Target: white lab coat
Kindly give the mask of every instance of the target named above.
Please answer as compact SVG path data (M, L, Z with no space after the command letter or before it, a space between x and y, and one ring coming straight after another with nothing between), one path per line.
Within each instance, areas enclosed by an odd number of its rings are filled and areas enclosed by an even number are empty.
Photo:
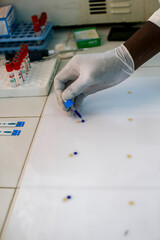
M158 9L148 20L152 22L158 26L160 27L160 9ZM160 3L160 0L159 1Z

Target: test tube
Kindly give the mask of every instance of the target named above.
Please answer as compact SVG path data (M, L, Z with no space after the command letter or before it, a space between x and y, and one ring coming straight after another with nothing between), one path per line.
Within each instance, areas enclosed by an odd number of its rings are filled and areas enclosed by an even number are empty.
M24 78L25 81L27 77L26 67L25 56L25 48L23 48L22 50L21 48L22 54L22 67L24 75L25 80Z
M26 57L27 52L25 47L26 46L22 44L21 43L20 50L22 50L23 54L23 61L25 69L25 73L27 77L27 71L28 73L29 67L27 61L27 55Z
M20 69L21 67L21 63L20 59L21 57L19 52L17 50L17 52L14 57L13 60L14 61L19 61L20 65Z
M39 20L39 22L42 32L45 28L45 27L47 19L47 13L46 12L42 12Z
M19 85L23 85L24 80L23 77L20 67L20 60L15 60L11 63L13 63L14 69L16 71L17 79L19 83Z
M47 18L47 13L45 12L43 12L42 11L41 16L45 17L46 21L48 17Z
M25 49L25 53L24 51L25 57L25 61L26 59L28 69L31 68L30 60L29 55L28 51L29 53L28 46L27 44L24 45Z
M41 35L41 30L39 22L38 22L34 24L34 30L37 38L38 37ZM40 45L41 44L41 40L37 40L37 44Z
M33 24L36 24L34 23L39 22L38 17L37 15L33 15L32 18L31 16Z
M13 66L11 62L6 62L5 65L6 69L9 74L9 78L10 84L12 87L16 87L16 81L14 73L13 69L14 70Z
M24 59L24 55L23 50L20 49L17 53L16 56L19 56L20 62L20 66L22 73L24 81L26 80L26 73Z

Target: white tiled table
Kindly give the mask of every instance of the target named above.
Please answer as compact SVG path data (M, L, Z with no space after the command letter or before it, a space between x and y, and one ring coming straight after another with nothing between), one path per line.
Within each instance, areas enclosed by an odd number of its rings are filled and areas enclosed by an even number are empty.
M130 79L115 87L88 97L83 104L82 114L86 120L86 124L77 124L76 119L68 118L62 113L57 105L53 89L51 91L42 114L28 158L24 175L21 179L21 188L16 194L17 199L8 220L1 240L31 240L53 239L60 240L71 239L84 240L102 240L107 239L114 240L127 238L141 240L160 239L160 233L159 227L160 217L160 143L160 73L159 55L155 57L136 72ZM89 52L100 51L115 47L121 43L109 43L98 48L92 48ZM103 36L104 44L107 31L103 28L99 30ZM72 199L63 203L63 198L71 194ZM67 155L75 151L79 154L71 158ZM72 45L72 38L68 43ZM133 92L128 95L128 91ZM134 119L129 122L129 118ZM131 158L126 156L131 154ZM133 201L133 205L128 204Z

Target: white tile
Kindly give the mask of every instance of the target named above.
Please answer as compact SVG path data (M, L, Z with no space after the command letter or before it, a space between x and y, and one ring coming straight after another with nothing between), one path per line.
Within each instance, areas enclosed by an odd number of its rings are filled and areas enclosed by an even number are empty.
M141 81L141 78L144 82L146 78L148 82L148 79L152 84L152 79L159 79L160 70L159 66L153 66L155 67L147 66L143 65L132 74L131 78L139 78Z
M57 114L55 115L59 114L63 114L63 113L59 107L56 100L56 95L55 97L53 86L50 92L49 97L48 96L47 101L44 109L42 113L42 116L51 116Z
M12 198L14 193L14 189L1 189L0 187L0 234L7 214Z
M28 159L28 163L23 181L23 186L43 186L66 187L155 187L160 187L160 144L160 115L146 116L148 115L129 115L125 114L119 115L110 115L109 113L95 112L84 115L86 122L78 124L75 119L63 116L47 117L42 118ZM67 156L77 150L78 155L73 157ZM125 157L129 154L133 155L131 159ZM127 121L132 116L133 121Z
M46 99L46 97L22 97L24 98L19 97L21 98L0 98L0 109L1 109L0 113L0 117L15 117L36 116L40 116L42 112Z
M157 54L152 58L145 63L144 62L143 66L160 66L160 53Z
M113 240L122 239L139 240L146 239L144 240L159 239L160 235L160 230L159 226L160 218L160 190L153 190L141 189L137 190L113 189L75 189L69 188L63 189L41 188L21 188L12 214L9 220L1 240L28 240L32 239L37 240L50 240L54 239L59 240L86 240L90 239L95 240L104 240L108 239ZM73 197L65 203L62 199L68 195ZM134 205L129 205L130 200L134 202ZM128 235L124 236L126 231L128 231Z
M0 187L14 187L16 186L22 169L29 149L39 118L0 118L0 121L25 121L25 123L24 127L18 128L18 127L13 129L17 129L22 131L21 132L19 136L0 136Z

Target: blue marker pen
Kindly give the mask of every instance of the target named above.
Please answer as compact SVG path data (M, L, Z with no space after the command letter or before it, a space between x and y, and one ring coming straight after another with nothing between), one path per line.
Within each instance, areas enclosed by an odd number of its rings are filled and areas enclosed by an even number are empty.
M73 109L72 110L78 117L82 119L82 122L86 122L85 121L82 117L81 115L76 109L73 105L74 105L73 101L70 99L65 102L64 103L64 104L67 109L71 108L69 109Z

